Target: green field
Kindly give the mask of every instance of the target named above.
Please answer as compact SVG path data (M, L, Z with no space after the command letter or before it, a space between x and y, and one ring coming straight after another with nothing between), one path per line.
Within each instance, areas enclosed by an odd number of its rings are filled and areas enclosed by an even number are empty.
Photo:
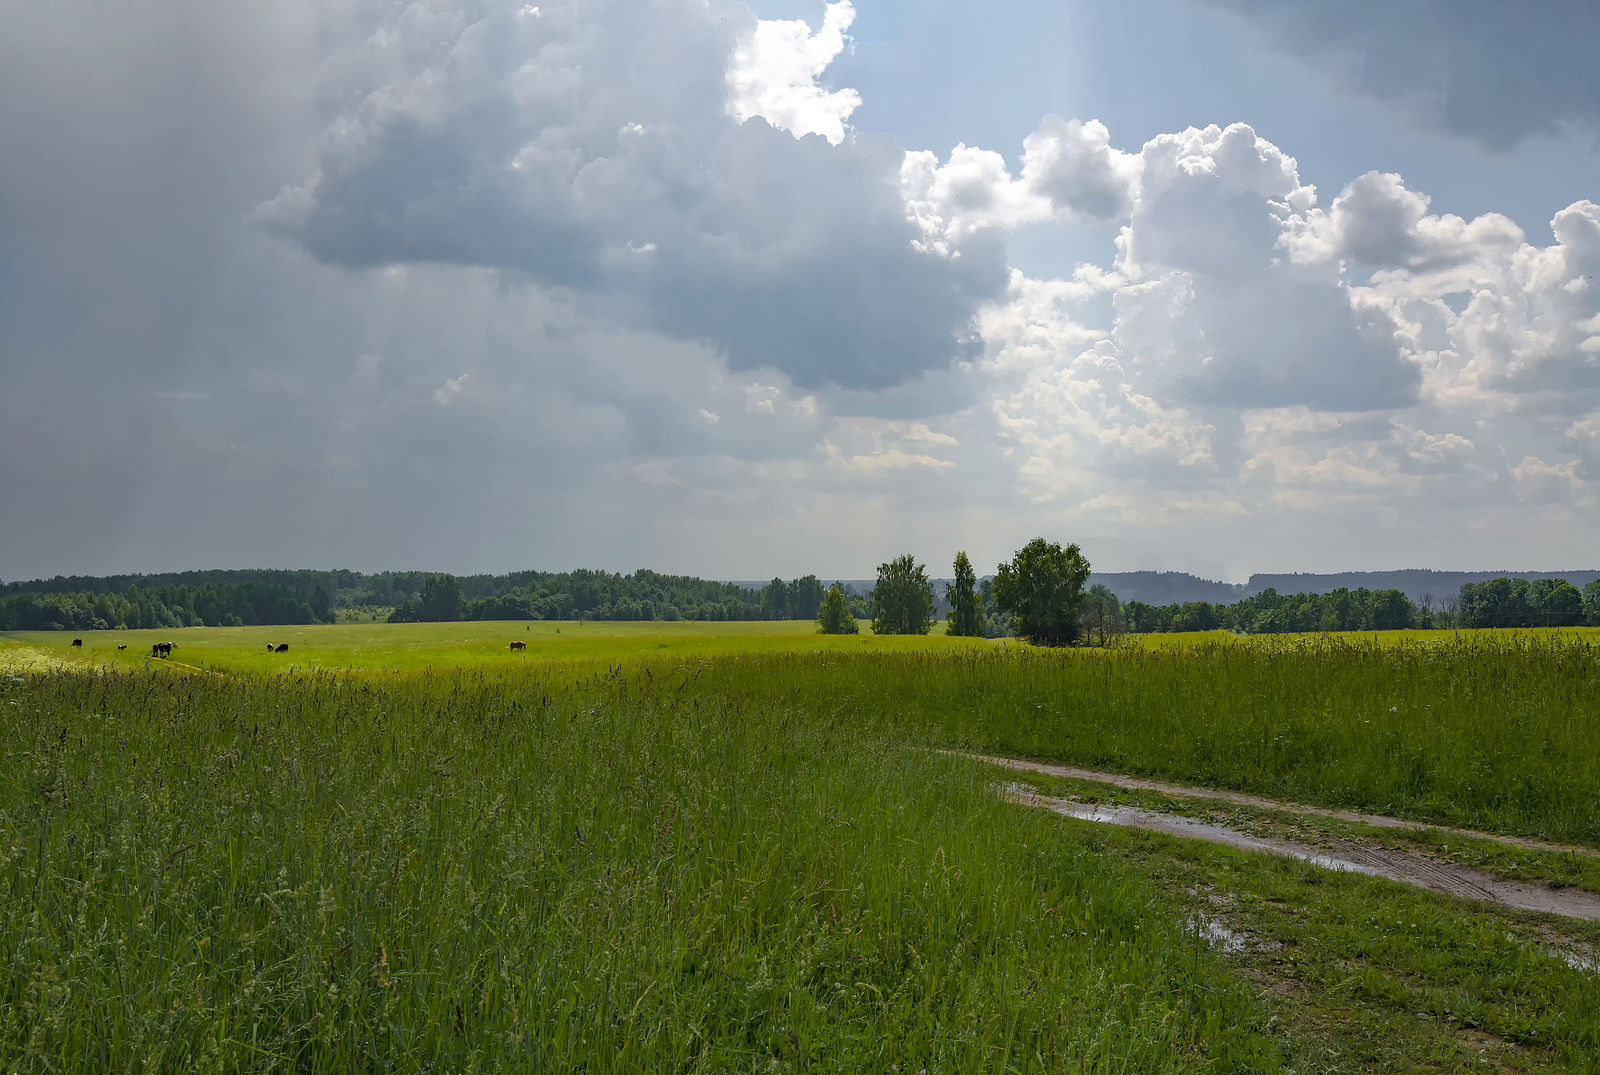
M1587 1070L1600 1049L1600 979L1550 953L1600 947L1595 925L1497 909L1251 853L1070 821L1003 801L993 771L941 748L1037 757L1600 848L1600 655L1590 634L1525 632L1432 637L1151 638L1104 650L1038 651L1013 643L944 638L821 638L809 624L472 623L117 632L0 637L0 1066L7 1070L211 1070L964 1071ZM1524 855L1518 876L1588 882L1592 869ZM1236 951L1207 941L1196 915L1219 916L1256 940ZM177 642L171 661L147 656L154 640Z
M920 650L931 644L958 647L993 644L980 640L946 639L938 632L926 638L896 637L872 640L870 625L864 622L858 636L822 636L810 621L700 622L620 622L485 621L464 623L350 624L278 627L196 628L77 632L18 632L0 635L0 648L7 642L68 659L132 669L151 664L150 645L165 640L177 644L171 661L235 675L293 670L398 671L474 667L513 667L548 661L615 661L648 656L690 657L726 654L869 652ZM268 654L268 644L288 643L287 654ZM526 642L526 650L512 653L507 646L513 640ZM69 648L72 636L84 640L81 650Z

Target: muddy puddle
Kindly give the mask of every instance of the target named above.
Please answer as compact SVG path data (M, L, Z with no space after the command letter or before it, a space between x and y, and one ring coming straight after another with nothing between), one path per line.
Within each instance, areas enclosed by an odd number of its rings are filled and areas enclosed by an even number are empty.
M1600 895L1570 888L1561 889L1500 879L1469 867L1440 862L1417 853L1337 841L1323 849L1290 840L1256 836L1205 821L1131 807L1093 804L1043 796L1022 785L1009 785L1002 790L1013 801L1045 808L1064 816L1092 822L1146 830L1290 857L1325 868L1382 877L1448 895L1494 903L1512 908L1550 913L1583 920L1600 920Z
M1197 786L1175 784L1118 773L994 756L968 755L974 760L1010 769L1108 784L1125 790L1148 791L1175 797L1211 800L1264 809L1329 818L1384 828L1409 829L1489 840L1526 848L1594 856L1600 854L1600 849L1555 843L1392 817L1331 809Z

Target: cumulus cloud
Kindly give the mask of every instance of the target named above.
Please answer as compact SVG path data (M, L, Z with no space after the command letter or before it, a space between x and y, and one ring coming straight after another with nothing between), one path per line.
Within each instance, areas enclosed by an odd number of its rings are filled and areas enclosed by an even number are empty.
M1139 170L1138 158L1110 146L1108 129L1098 121L1064 120L1052 114L1024 140L1020 172L1014 177L1006 158L996 151L958 144L942 163L936 153L925 150L906 153L901 169L901 181L908 212L922 234L917 247L952 258L1024 225L1043 221L1112 222L1126 214Z
M1116 341L1131 368L1147 378L1156 397L1175 404L1243 408L1293 405L1344 411L1402 406L1416 400L1421 374L1398 350L1395 322L1381 306L1359 303L1336 266L1301 263L1284 255L1283 240L1301 227L1316 198L1314 189L1301 183L1295 161L1244 124L1157 136L1142 148L1138 190L1129 224L1120 237L1117 267L1131 282L1116 293Z
M1328 211L1312 210L1296 223L1298 230L1287 237L1286 247L1300 259L1311 261L1346 257L1369 271L1401 269L1434 277L1467 264L1508 254L1523 244L1523 231L1509 218L1492 212L1468 221L1454 214L1430 215L1430 198L1407 188L1402 177L1393 173L1368 172L1348 185L1333 202ZM1458 287L1470 286L1471 276L1453 278Z
M1557 213L1550 225L1556 243L1544 248L1523 244L1505 260L1501 286L1480 288L1449 332L1457 353L1466 359L1463 375L1485 392L1538 393L1542 405L1567 413L1582 412L1600 401L1600 293L1593 278L1600 273L1600 204L1582 200Z
M850 115L861 105L861 95L853 89L825 90L818 80L849 42L846 33L856 14L850 0L826 4L822 27L813 35L804 20L762 20L740 41L728 71L728 113L741 122L757 116L796 135L819 134L835 146L844 140Z
M1024 139L1022 184L1049 201L1052 207L1072 218L1107 221L1116 220L1127 215L1139 169L1138 157L1111 147L1109 130L1097 120L1084 122L1052 115L1045 118L1038 129Z
M1600 134L1600 80L1594 75L1593 44L1600 39L1600 9L1587 0L1545 0L1531 4L1509 4L1488 0L1410 0L1404 4L1374 0L1208 0L1257 24L1278 47L1302 56L1349 90L1406 110L1422 122L1477 141L1494 150L1506 151L1528 138L1578 129Z
M850 18L848 5L831 8L822 31L794 56L797 31L765 28L733 1L555 0L528 18L514 4L485 1L466 14L410 4L385 23L367 47L387 52L383 74L328 127L314 175L261 207L258 220L323 261L355 269L420 261L486 267L585 296L600 316L715 345L735 368L775 367L804 385L886 386L968 354L974 310L1005 286L1003 249L956 263L918 251L899 187L900 149L887 139L798 137L757 117L741 122L728 114L729 70L736 76L735 112L772 116L803 134L826 109L842 124L846 97L802 94Z

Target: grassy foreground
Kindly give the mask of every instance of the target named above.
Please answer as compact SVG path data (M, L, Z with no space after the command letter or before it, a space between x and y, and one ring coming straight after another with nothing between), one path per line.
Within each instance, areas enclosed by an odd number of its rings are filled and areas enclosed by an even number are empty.
M1598 979L1558 955L1600 947L1600 929L1451 901L1384 882L1146 834L1109 831L1000 802L984 767L933 752L943 746L1046 758L1600 847L1600 662L1586 637L1527 632L1376 642L1367 635L1057 653L953 639L825 639L757 624L651 635L630 624L577 640L547 624L530 658L504 650L506 624L257 629L295 647L269 658L263 638L204 631L152 632L180 643L171 662L64 638L0 640L0 815L0 1069L731 1071L1585 1070L1600 1051ZM1251 939L1222 951L1195 923L1217 915ZM319 671L316 661L344 661L366 672Z
M974 766L888 741L828 703L757 709L730 699L699 671L464 673L380 683L322 676L298 680L69 673L6 683L0 708L6 779L0 787L0 1065L9 1070L349 1070L590 1070L1155 1071L1272 1069L1279 1059L1262 1002L1196 943L1156 887L1081 848L1064 827L998 802Z

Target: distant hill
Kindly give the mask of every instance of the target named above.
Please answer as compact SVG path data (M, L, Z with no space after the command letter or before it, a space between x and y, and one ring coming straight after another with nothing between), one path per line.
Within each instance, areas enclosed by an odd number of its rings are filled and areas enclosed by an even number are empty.
M1136 571L1132 572L1095 572L1090 575L1089 585L1103 584L1123 602L1140 601L1154 605L1178 604L1191 602L1234 603L1247 595L1243 586L1200 578L1190 574L1179 572Z
M1254 596L1270 588L1281 594L1326 594L1338 589L1399 590L1418 605L1431 599L1434 606L1458 596L1461 585L1502 577L1529 579L1563 578L1580 588L1600 577L1600 570L1573 570L1551 571L1506 570L1460 572L1423 569L1406 569L1393 571L1322 573L1254 574L1242 585L1214 581L1179 572L1094 573L1089 584L1103 583L1124 602L1135 600L1158 606L1191 602L1230 603Z
M1302 593L1327 593L1339 588L1376 590L1395 589L1404 592L1413 602L1422 603L1430 597L1436 606L1439 601L1456 597L1462 585L1503 577L1528 579L1553 578L1565 579L1581 589L1590 582L1600 578L1600 570L1568 570L1546 571L1505 570L1465 572L1408 569L1384 572L1355 572L1328 574L1252 574L1244 596L1252 596L1270 587L1283 594Z

